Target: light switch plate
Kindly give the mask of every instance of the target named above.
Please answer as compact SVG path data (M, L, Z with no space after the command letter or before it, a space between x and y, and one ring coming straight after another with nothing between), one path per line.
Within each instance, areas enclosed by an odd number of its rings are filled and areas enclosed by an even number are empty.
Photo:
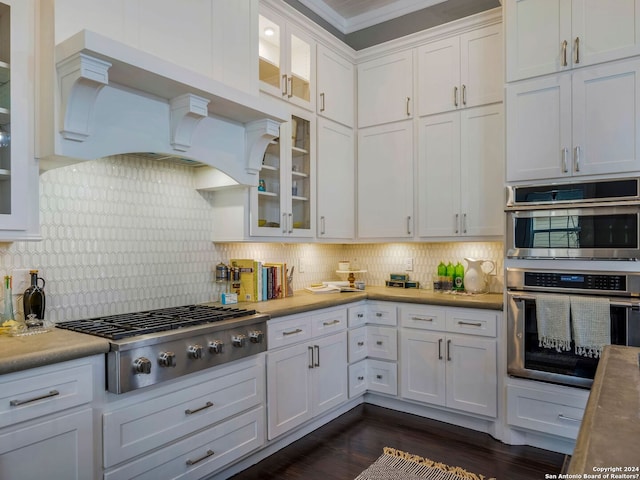
M413 258L409 257L405 258L405 271L413 271Z
M31 269L13 269L11 273L12 277L12 293L15 295L19 295L23 294L26 289L30 286L30 275L29 273Z

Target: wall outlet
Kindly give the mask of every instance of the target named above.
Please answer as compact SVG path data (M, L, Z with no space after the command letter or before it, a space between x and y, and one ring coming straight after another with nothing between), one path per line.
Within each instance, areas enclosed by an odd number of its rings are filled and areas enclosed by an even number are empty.
M15 295L22 295L26 289L30 286L30 275L29 273L31 269L13 269L11 273L12 277L12 293Z
M405 271L413 271L413 258L407 257L409 258L405 258Z
M304 273L306 269L307 265L307 263L305 259L303 258L299 258L298 261L298 265L297 267L298 273Z

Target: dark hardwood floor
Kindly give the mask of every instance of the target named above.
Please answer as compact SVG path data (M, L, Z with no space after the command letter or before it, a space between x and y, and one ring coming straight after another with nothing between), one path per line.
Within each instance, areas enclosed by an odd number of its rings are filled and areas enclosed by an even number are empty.
M485 434L439 422L367 404L363 404L246 470L234 476L233 480L268 479L289 480L299 479L310 480L351 480L372 463L382 454L383 447L388 446L453 466L458 466L476 474L503 480L543 480L546 473L560 473L564 459L564 455L531 447L506 445Z

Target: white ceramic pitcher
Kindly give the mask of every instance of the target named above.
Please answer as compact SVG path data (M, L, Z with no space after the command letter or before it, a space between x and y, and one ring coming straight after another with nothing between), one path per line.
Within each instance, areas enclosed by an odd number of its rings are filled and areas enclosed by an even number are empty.
M491 274L495 270L496 266L495 262L489 260L467 258L463 259L467 262L468 266L464 276L464 286L466 291L473 293L483 293L487 291L488 281L487 275ZM486 271L481 267L486 263L491 265L491 270Z

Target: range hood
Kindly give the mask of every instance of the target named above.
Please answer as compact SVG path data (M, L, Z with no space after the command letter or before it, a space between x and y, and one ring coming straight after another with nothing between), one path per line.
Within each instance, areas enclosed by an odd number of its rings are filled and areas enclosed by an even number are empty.
M215 172L204 172L214 183L221 179L222 184L257 185L264 152L268 142L279 135L279 125L290 117L286 105L274 99L249 94L195 72L173 64L153 55L91 31L83 30L51 49L50 58L44 58L44 65L55 65L48 85L45 79L39 89L40 110L39 159L42 170L112 155L141 153L152 157L173 158L206 166ZM41 68L46 80L47 69Z

